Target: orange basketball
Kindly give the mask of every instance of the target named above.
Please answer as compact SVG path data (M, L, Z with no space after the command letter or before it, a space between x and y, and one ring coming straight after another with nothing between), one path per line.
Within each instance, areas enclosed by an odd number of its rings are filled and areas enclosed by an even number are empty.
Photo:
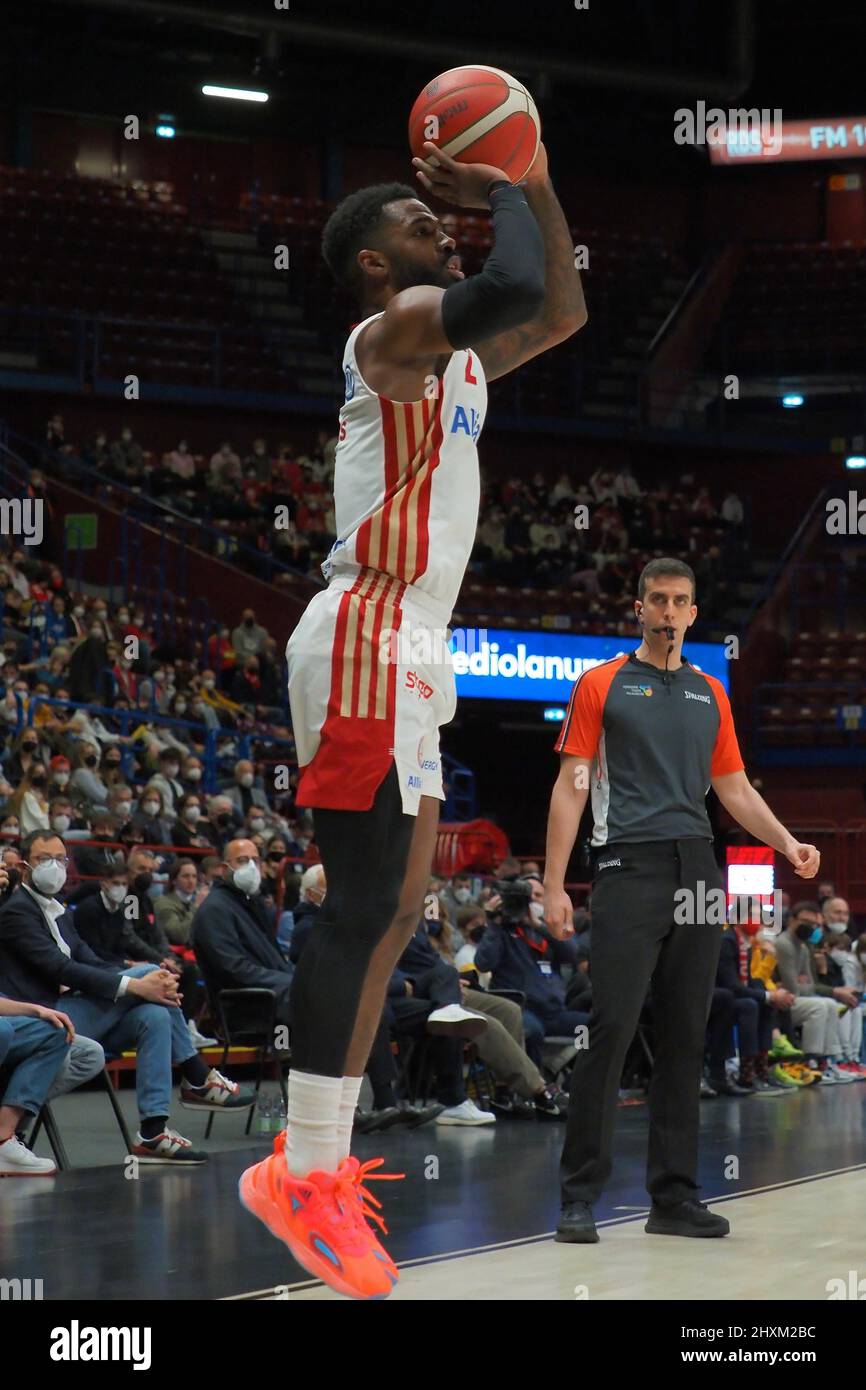
M534 161L540 138L540 121L535 104L529 92L516 78L498 69L481 65L471 65L448 70L427 84L412 107L409 119L409 141L413 156L424 157L423 142L429 139L458 162L487 164L502 169L515 183L524 177Z

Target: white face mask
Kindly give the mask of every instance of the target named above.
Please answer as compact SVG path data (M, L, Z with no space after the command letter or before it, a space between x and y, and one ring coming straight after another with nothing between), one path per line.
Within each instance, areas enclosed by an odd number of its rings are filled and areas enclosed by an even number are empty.
M158 814L160 807L159 802L151 799L142 803L142 810L145 815L153 817Z
M202 772L200 768L190 768L186 774L186 779L189 781L197 782L201 780Z
M172 779L176 778L179 770L179 765L176 763L166 765L164 771L167 778Z
M183 818L190 823L197 823L200 818L200 808L197 806L188 806L184 809Z
M71 819L68 815L61 814L53 816L51 823L52 828L62 835L68 830L71 823Z
M542 903L534 901L529 903L529 913L533 920L537 924L542 922L544 909Z
M113 903L118 904L123 901L127 893L127 887L124 885L112 885L106 891L106 897Z
M246 894L251 896L258 892L261 882L261 874L259 866L255 861L251 861L232 872L232 881L235 887Z
M178 888L176 892L177 897L184 903L187 904L192 901L195 896L195 891L182 890Z
M829 922L826 924L829 931L835 934L841 934L847 931L848 924L846 920L841 922Z
M462 887L454 890L454 897L457 902L464 904L470 900L471 893L470 888Z
M53 780L56 785L62 788L68 784L70 775L69 772L63 771L56 773Z
M245 788L251 787L253 783L253 773L245 773L240 775L238 779L239 785Z
M31 878L32 884L36 891L46 896L53 897L65 884L67 876L67 869L56 860L52 860L35 867L32 871Z
M265 821L263 817L255 817L250 820L250 828L255 833L259 833L263 831L265 825Z
M215 687L215 680L212 678L208 678L203 681L203 688L210 690Z

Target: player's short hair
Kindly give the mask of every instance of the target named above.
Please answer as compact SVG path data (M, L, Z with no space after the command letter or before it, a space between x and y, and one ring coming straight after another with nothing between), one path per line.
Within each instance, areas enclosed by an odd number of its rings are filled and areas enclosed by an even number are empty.
M418 198L418 191L405 184L394 182L374 185L356 191L342 200L325 224L322 237L322 256L338 284L349 290L356 290L360 276L356 260L359 251L374 242L384 219L384 206L397 200Z
M651 581L662 576L677 576L687 578L690 582L692 590L692 603L696 598L696 580L694 572L688 564L672 557L658 557L648 562L641 573L638 582L638 598L643 600L648 586Z

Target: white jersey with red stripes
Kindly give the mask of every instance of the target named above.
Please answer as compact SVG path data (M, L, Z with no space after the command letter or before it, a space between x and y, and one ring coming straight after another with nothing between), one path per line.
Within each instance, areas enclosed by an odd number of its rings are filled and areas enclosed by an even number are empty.
M363 568L389 575L415 590L450 618L475 541L480 493L477 445L488 401L483 369L472 350L454 350L441 379L431 375L424 398L411 403L394 402L371 389L363 379L354 353L358 336L379 314L375 314L355 326L347 341L343 360L346 394L340 417L335 462L334 494L337 540L321 568L326 580Z
M486 409L486 386L482 368L471 350L454 351L441 378L429 377L429 389L422 400L402 404L376 394L362 378L355 356L355 344L369 317L350 333L344 357L346 388L335 461L335 509L338 538L322 568L329 586L312 599L290 639L286 651L293 730L301 774L297 792L298 806L364 811L369 809L385 776L396 763L404 813L417 814L422 795L444 799L439 729L455 715L456 691L447 630L475 538L480 488L476 444Z

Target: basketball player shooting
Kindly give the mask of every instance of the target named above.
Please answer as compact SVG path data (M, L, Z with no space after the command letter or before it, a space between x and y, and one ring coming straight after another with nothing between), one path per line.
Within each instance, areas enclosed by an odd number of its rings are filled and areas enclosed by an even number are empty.
M301 774L297 802L312 809L328 890L321 919L310 936L293 981L288 1123L271 1156L246 1171L241 1180L240 1198L290 1250L304 1268L344 1294L361 1298L385 1297L399 1275L369 1222L385 1229L366 1184L382 1158L361 1165L349 1155L353 1115L389 979L420 918L434 851L442 786L438 728L454 717L456 696L447 630L475 538L480 493L477 446L486 408L486 385L578 332L587 317L569 228L551 183L543 144L521 184L491 165L455 162L429 141L413 162L423 192L463 209L490 209L494 244L480 274L465 278L435 211L409 186L396 183L363 188L340 203L323 230L323 257L339 283L354 294L362 316L346 342L343 364L346 386L335 465L336 542L322 568L329 586L313 598L288 642L289 696Z

